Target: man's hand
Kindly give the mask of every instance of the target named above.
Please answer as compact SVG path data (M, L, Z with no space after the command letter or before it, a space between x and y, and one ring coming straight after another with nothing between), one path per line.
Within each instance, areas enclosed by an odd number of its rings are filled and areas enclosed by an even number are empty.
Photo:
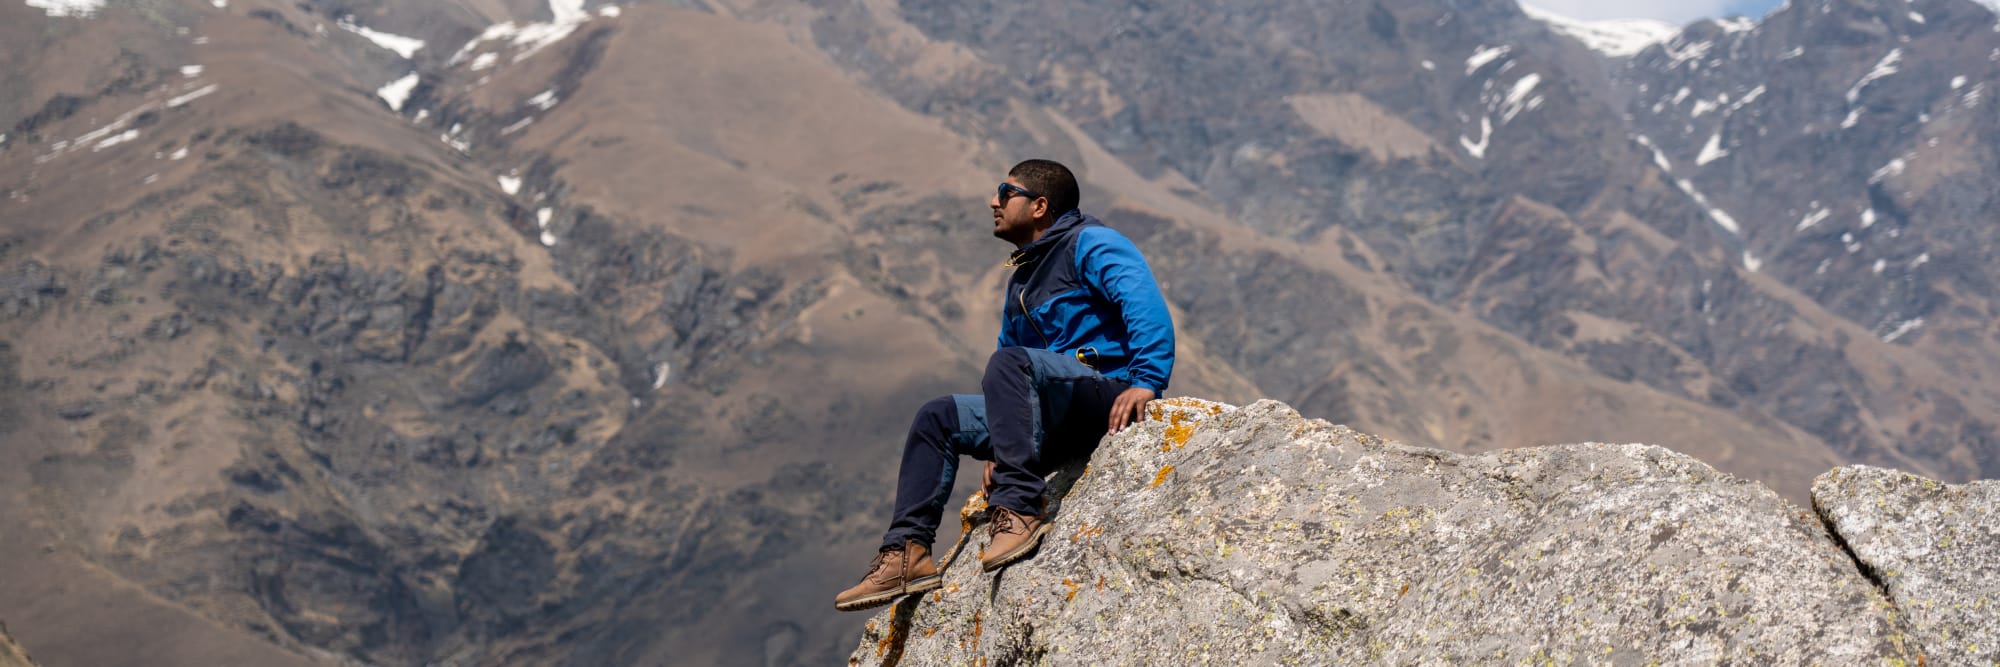
M1109 416L1108 433L1113 434L1119 433L1124 428L1142 418L1143 410L1146 403L1155 398L1155 392L1150 389L1134 387L1121 392L1115 399Z

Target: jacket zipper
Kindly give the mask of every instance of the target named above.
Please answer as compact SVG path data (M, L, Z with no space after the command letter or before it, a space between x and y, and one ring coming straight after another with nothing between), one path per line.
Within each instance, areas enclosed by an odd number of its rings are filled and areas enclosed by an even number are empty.
M1034 322L1029 314L1028 309L1025 303L1025 284L1018 294L1018 301L1025 323L1038 334L1044 342L1045 349L1053 344Z

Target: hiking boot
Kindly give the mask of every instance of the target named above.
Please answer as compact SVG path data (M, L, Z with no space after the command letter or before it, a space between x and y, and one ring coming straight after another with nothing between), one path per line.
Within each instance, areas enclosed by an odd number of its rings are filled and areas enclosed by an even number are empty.
M942 585L942 577L926 545L909 542L904 547L879 552L861 582L836 596L836 609L843 611L863 610L887 604L906 594L919 594L936 589Z
M1025 515L1004 507L994 506L991 510L989 529L991 538L981 554L982 569L989 572L1026 558L1031 555L1050 526L1045 517Z

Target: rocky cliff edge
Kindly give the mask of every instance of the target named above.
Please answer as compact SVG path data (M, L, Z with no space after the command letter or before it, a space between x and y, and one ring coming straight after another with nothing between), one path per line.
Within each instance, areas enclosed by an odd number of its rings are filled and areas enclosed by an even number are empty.
M1186 398L1155 402L1143 425L1106 440L1094 457L1057 473L1054 526L1036 557L990 575L974 564L985 531L971 531L939 591L896 604L871 619L849 665L1322 664L1900 664L1994 664L2000 651L2000 481L1951 486L1876 468L1842 468L1824 474L1814 488L1815 512L1789 503L1768 489L1667 449L1643 445L1574 444L1465 455L1386 442L1267 401L1239 408ZM984 520L974 501L965 514L970 527Z

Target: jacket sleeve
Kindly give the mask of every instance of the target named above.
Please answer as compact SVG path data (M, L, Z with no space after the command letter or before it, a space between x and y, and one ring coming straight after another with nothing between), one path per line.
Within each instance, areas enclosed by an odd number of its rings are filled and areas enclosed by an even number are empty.
M1108 227L1094 227L1082 230L1077 252L1080 271L1092 289L1116 305L1123 320L1132 357L1128 364L1133 386L1153 390L1157 396L1165 391L1171 378L1175 351L1175 336L1170 314L1160 289L1143 255L1127 237Z

